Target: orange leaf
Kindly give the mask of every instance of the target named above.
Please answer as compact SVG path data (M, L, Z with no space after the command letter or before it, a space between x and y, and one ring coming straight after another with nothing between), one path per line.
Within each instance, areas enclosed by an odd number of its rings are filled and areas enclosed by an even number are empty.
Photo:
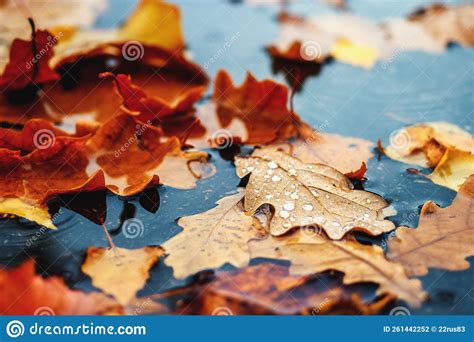
M32 40L15 39L12 43L10 49L10 60L0 78L0 89L17 90L22 89L31 84L41 84L58 79L59 75L49 67L49 61L53 55L53 46L57 43L57 39L51 35L48 31L42 30L36 30L32 35ZM31 28L34 30L34 23Z
M365 174L367 170L367 167L365 162L362 162L362 164L360 168L354 171L349 172L345 174L349 179L356 180L362 180L365 178Z
M29 261L17 268L9 270L0 270L0 289L2 294L0 297L0 314L5 315L91 315L109 313L123 313L123 307L112 299L100 293L85 293L78 291L69 289L61 278L54 276L45 279L39 275L35 274L33 261Z

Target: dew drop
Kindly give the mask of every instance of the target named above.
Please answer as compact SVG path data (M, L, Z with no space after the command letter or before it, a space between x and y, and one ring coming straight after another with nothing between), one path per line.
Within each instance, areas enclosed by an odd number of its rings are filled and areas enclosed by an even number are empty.
M278 166L275 162L271 161L268 163L268 167L272 169L276 169Z
M277 175L275 175L272 177L272 181L274 182L278 182L281 181L281 177Z
M286 202L283 206L284 209L288 211L292 211L293 210L295 206L293 202Z
M279 216L282 218L288 218L290 216L288 212L284 210L283 210L279 212Z
M305 204L302 206L303 210L308 211L309 211L313 210L313 206L311 204L307 203L308 204Z

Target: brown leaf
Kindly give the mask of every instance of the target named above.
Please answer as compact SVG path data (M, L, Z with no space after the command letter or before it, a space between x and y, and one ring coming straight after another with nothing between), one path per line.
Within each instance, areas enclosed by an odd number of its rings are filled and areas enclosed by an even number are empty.
M255 266L249 266L238 270L218 272L214 281L197 289L195 296L189 296L190 300L184 302L178 310L179 314L230 315L247 315L251 314L272 315L319 314L323 315L332 314L376 314L393 298L384 297L372 303L366 303L355 293L349 291L347 287L337 286L333 284L327 285L315 278L306 276L293 276L288 274L288 268L283 266L271 264L260 264Z
M136 293L143 288L149 276L149 270L164 253L163 249L156 247L146 247L132 250L115 247L109 248L89 247L87 251L87 257L81 268L83 272L91 277L93 285L116 298L119 303L126 305L132 302L136 297Z
M0 271L0 289L2 294L0 297L0 314L5 315L85 315L110 314L119 314L123 313L123 306L104 294L95 292L87 293L69 289L65 284L62 278L55 276L45 278L35 274L34 265L34 261L29 261L18 267L10 270L5 269Z
M438 207L434 202L426 202L421 210L418 228L414 229L403 227L397 229L397 238L389 239L389 249L388 258L403 265L409 276L422 276L428 273L428 268L435 268L446 269L451 271L469 269L469 262L465 259L474 254L474 175L471 175L463 185L450 206L443 208Z
M273 205L275 213L270 222L270 231L272 235L277 236L284 234L295 227L314 225L322 227L331 239L340 239L351 230L362 231L371 235L379 235L395 228L392 222L383 219L382 209L389 205L380 197L367 191L354 190L348 178L333 168L323 164L307 164L285 153L272 148L255 149L251 156L236 158L237 175L242 178L250 173L250 178L246 188L244 203L246 212L253 213L264 204Z
M173 273L176 278L184 278L199 271L216 268L228 263L238 267L246 266L250 260L247 241L266 234L256 219L243 213L241 201L243 193L242 189L236 194L225 197L216 202L217 206L205 212L179 219L178 224L184 229L179 234L164 243L163 247L169 255L165 258L165 263L173 268Z
M207 163L208 153L197 151L183 151L181 142L176 137L164 138L161 129L137 121L134 117L127 114L121 114L111 119L99 128L92 136L72 137L60 130L53 128L46 122L36 121L27 124L22 132L14 132L9 129L0 129L0 143L9 148L0 148L0 212L25 217L47 227L54 228L49 216L46 203L52 196L65 193L108 189L119 195L127 196L136 194L149 186L162 183L179 188L193 188L198 179L209 177L216 171ZM26 150L27 154L21 155L19 150Z
M221 70L216 77L213 100L216 105L216 111L221 127L227 129L235 121L242 122L245 126L247 130L245 137L240 137L243 143L252 144L265 144L277 141L283 141L289 138L296 137L300 134L301 129L306 126L297 115L289 110L287 106L288 96L288 91L287 87L270 80L257 81L249 72L247 78L240 87L235 87L229 75L226 71Z
M344 272L343 284L350 284L365 282L373 282L379 285L376 294L392 294L405 301L415 307L420 306L425 297L420 280L408 279L401 265L389 261L385 258L382 248L377 246L363 245L358 242L352 237L341 241L335 241L328 238L317 230L311 229L300 229L291 234L280 237L274 237L270 236L264 240L249 241L249 246L252 258L262 257L267 258L273 258L291 261L290 273L294 275L305 275L332 270Z

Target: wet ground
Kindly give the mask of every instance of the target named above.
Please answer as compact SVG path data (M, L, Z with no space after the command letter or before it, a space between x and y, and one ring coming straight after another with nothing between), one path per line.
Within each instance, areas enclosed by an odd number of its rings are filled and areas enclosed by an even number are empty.
M336 62L325 64L319 75L308 79L295 98L295 109L307 122L323 131L364 138L375 142L380 137L386 146L391 132L407 124L428 121L449 121L473 133L474 109L473 82L474 50L452 45L445 53L436 55L419 52L405 52L400 54L384 69L380 63L368 70ZM101 226L93 222L97 213L77 213L77 208L96 206L101 211L106 200L106 224L117 246L129 248L161 244L182 230L176 223L176 218L201 212L214 207L215 201L234 190L239 182L231 162L224 160L217 151L210 151L218 172L214 177L199 182L196 189L183 191L164 186L148 190L147 196L123 199L104 192L81 196L74 201L75 208L62 208L63 198L51 203L51 211L59 213L55 222L59 230L45 232L41 228L23 220L0 221L0 263L11 266L33 256L46 274L61 274L72 287L88 290L93 288L89 278L79 271L88 246L107 246L107 240ZM283 75L273 75L271 60L264 50L264 46L276 39L278 33L277 6L250 6L246 4L213 0L193 1L179 1L182 7L185 35L192 58L205 68L212 78L220 68L226 68L237 82L243 81L247 69L259 78L271 77L284 83ZM417 226L421 204L431 199L441 206L448 206L456 194L452 191L434 184L418 175L407 173L408 165L384 157L370 160L365 189L378 193L390 201L397 211L397 215L392 218L397 225ZM411 314L474 314L474 274L472 270L457 272L430 269L429 274L421 278L430 298L419 310L413 310ZM349 2L349 10L357 14L381 20L389 16L405 16L425 2L413 1L358 1ZM187 283L173 278L171 269L160 261L153 269L147 285L140 295L159 292ZM120 23L132 7L134 1L117 0L99 20L96 26L107 27ZM304 15L315 15L336 10L312 1L299 1L287 8L292 12ZM134 239L128 239L122 234L120 222L129 217L136 217L144 223L143 235ZM229 41L233 41L217 59L211 57ZM372 241L382 245L386 236Z

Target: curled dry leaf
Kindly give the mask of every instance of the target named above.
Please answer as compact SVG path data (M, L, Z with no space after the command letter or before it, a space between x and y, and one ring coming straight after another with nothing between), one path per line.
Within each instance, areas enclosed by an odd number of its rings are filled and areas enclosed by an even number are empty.
M242 189L236 194L228 196L219 200L216 207L205 212L179 219L178 223L184 230L163 244L163 247L169 255L165 258L165 263L173 268L173 273L176 278L183 278L200 271L219 267L227 263L239 267L246 266L250 260L247 243L250 240L266 234L257 219L244 213L242 209L241 200L244 194Z
M185 300L178 310L179 314L230 315L244 315L255 314L272 315L319 314L323 315L334 314L376 314L393 299L389 296L381 298L371 303L365 303L357 293L352 292L346 287L336 286L337 284L326 284L320 280L306 276L293 276L288 274L288 268L284 266L271 264L261 264L253 266L249 266L238 270L217 272L215 280L195 290L195 296L189 296L192 300Z
M406 163L419 165L425 167L431 167L435 170L428 176L434 183L445 186L457 191L460 187L472 173L474 166L474 139L471 134L455 125L445 122L434 122L432 123L425 123L407 127L392 133L390 137L390 145L385 149L385 153L392 158Z
M366 163L373 155L371 151L373 147L373 143L369 141L360 138L343 136L339 134L314 132L306 136L306 139L296 139L287 143L275 146L283 150L306 163L321 163L329 165L342 173L349 173L360 168L362 163Z
M183 94L178 94L173 98L173 102L169 103L164 99L157 97L149 96L138 86L132 83L131 76L122 74L116 75L109 72L100 74L101 78L109 77L113 79L118 93L123 100L122 108L129 113L137 116L138 119L144 122L165 119L173 114L191 113L194 105L202 96L206 89L205 86L193 88Z
M129 304L135 300L137 292L143 288L149 276L149 270L164 253L163 249L156 247L146 247L132 250L115 247L109 248L89 247L87 251L87 258L80 268L83 272L91 277L93 285L102 290L106 293L112 295L123 305Z
M8 145L0 149L0 212L24 217L50 228L55 227L50 219L46 203L54 195L72 192L100 190L106 188L115 193L124 196L134 195L149 186L161 183L180 188L191 188L195 186L197 179L210 177L215 170L207 163L208 154L200 151L183 151L181 142L176 137L164 138L161 129L137 121L129 114L122 114L111 119L98 129L92 136L72 137L58 129L48 130L49 124L38 120L27 124L22 132L0 131L3 137L13 137L13 139L0 139L0 143ZM20 152L25 150L30 153L21 156ZM33 145L35 149L29 150Z
M255 150L251 156L236 158L237 175L242 178L250 174L249 182L246 187L244 202L244 207L247 212L253 213L264 204L271 204L274 208L274 214L270 222L269 230L272 235L277 236L284 234L295 227L310 226L319 226L323 228L331 239L340 239L347 233L352 230L362 231L371 235L378 235L396 228L391 221L384 220L382 210L389 205L380 197L372 193L360 190L354 190L348 178L333 168L323 164L307 164L283 152L273 148L263 148Z
M290 273L294 275L306 275L331 270L339 271L344 273L343 284L351 284L361 282L373 282L379 285L376 294L392 294L405 301L415 307L420 306L425 297L420 281L415 279L408 279L401 265L389 261L385 258L383 250L378 246L362 245L352 237L341 241L335 241L327 238L324 234L320 234L314 229L301 229L279 238L270 236L264 240L249 241L249 247L252 258L260 257L281 259L291 261Z
M69 289L61 278L54 276L45 279L42 276L35 274L34 265L34 261L29 261L16 268L0 270L0 288L2 295L0 298L0 313L3 315L35 315L39 314L60 315L86 315L109 314L123 314L123 307L113 299L101 293L85 293L78 291Z
M287 105L288 99L288 87L270 80L257 81L249 72L247 78L240 87L235 87L228 73L222 70L216 76L213 100L216 105L217 116L221 127L227 130L234 120L242 122L247 129L247 133L245 137L240 137L243 143L252 144L266 144L277 141L284 141L290 138L299 136L302 130L307 129L307 125L293 112L289 110Z
M422 276L428 273L428 268L437 268L455 271L469 268L469 263L466 258L474 255L474 175L471 175L463 185L450 206L441 209L432 201L425 203L421 211L419 223L416 229L401 227L397 229L397 237L389 240L389 247L388 258L403 265L409 276Z
M6 65L0 77L0 89L4 90L21 90L31 84L39 85L47 82L59 79L59 74L52 70L49 65L49 61L53 55L53 51L52 47L56 44L57 40L50 32L43 30L37 30L33 32L30 40L16 39L11 43L9 61ZM40 55L38 51L44 51ZM32 23L32 29L35 29Z

